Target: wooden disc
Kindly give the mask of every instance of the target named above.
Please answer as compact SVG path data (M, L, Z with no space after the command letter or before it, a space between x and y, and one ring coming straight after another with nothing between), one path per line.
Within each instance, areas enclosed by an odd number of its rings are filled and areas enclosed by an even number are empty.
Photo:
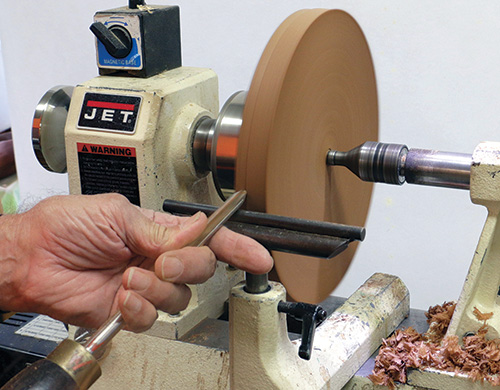
M271 38L261 58L250 87L243 115L243 122L239 137L236 170L236 188L248 190L247 208L274 214L364 226L373 185L361 181L346 169L326 166L326 155L329 149L348 150L366 141L378 139L378 109L375 76L369 48L362 31L352 17L343 11L315 9L299 11L286 19ZM318 302L326 298L338 284L347 270L355 251L355 245L351 244L350 248L332 260L316 259L274 252L276 272L291 297L297 301Z

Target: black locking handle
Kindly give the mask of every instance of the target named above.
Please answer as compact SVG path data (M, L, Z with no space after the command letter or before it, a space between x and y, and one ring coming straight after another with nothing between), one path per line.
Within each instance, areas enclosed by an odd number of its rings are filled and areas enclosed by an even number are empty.
M129 8L132 9L137 9L138 7L138 5L144 5L146 4L144 0L129 0Z
M319 325L327 318L327 313L324 309L317 305L299 302L286 302L282 301L278 303L278 311L281 313L285 313L302 322L302 335L301 344L299 348L299 355L302 359L309 360L311 356L313 346L313 342L316 328Z

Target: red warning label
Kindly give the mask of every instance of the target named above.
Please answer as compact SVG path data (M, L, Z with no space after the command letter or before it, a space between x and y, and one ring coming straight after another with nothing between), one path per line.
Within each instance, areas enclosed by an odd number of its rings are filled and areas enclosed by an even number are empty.
M136 152L135 148L129 147L116 146L106 145L102 145L83 143L77 143L78 153L85 153L105 155L115 156L132 157L136 157Z

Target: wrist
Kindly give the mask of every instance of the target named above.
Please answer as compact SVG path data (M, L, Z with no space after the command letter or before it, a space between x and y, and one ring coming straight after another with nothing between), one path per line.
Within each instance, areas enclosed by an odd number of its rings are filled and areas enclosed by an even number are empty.
M19 245L19 239L21 215L4 215L0 217L0 307L4 310L16 311L23 310L22 296L21 292L23 275L27 270L22 267L17 253L17 249Z

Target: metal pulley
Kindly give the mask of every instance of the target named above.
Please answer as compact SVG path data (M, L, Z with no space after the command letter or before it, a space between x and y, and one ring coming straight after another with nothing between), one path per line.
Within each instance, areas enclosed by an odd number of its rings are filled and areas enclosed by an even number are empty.
M66 173L66 156L64 130L74 86L57 86L52 88L43 95L36 108L33 119L32 128L32 141L33 149L38 160L43 167L49 171L53 172L62 173Z
M193 159L197 170L201 173L211 171L213 176L214 184L218 192L222 199L226 199L230 193L234 190L235 174L235 170L238 148L238 139L242 121L243 111L247 94L247 91L238 91L231 96L225 103L216 119L204 117L197 123L193 143Z

